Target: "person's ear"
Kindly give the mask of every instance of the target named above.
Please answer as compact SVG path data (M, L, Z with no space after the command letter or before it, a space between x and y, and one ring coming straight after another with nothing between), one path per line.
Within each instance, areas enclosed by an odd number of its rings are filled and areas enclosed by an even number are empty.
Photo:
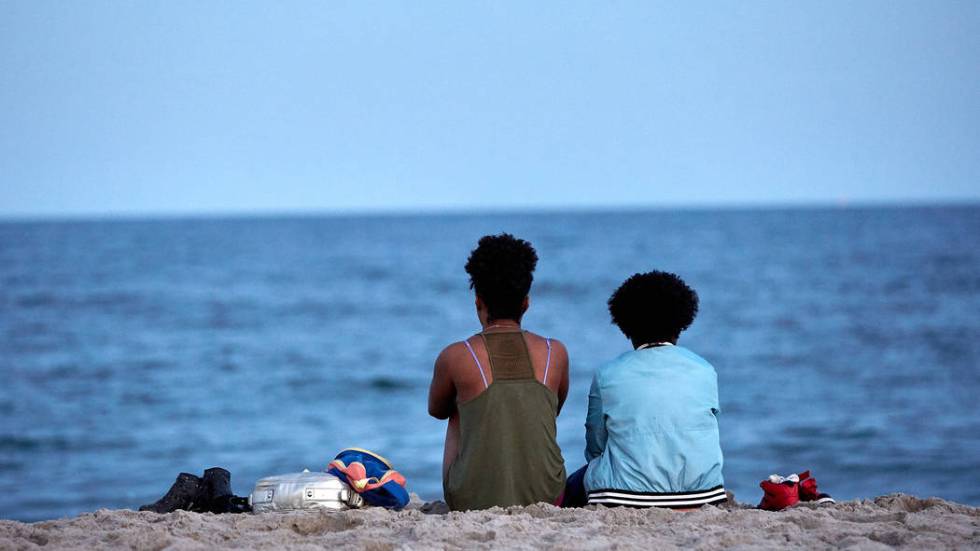
M526 312L529 308L530 302L529 296L525 296L522 303L522 314Z

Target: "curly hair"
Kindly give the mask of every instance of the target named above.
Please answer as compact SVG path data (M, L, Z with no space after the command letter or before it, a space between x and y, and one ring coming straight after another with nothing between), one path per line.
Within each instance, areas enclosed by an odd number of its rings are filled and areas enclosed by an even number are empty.
M612 295L608 301L608 306L612 321L635 345L676 340L680 333L689 327L697 316L699 301L697 293L675 274L661 271L653 271L646 273L637 273L627 279Z
M506 319L519 319L523 313L523 300L528 295L533 279L533 274L538 258L535 250L529 242L507 233L483 236L468 258L465 268L470 277L470 286L487 306L489 320Z

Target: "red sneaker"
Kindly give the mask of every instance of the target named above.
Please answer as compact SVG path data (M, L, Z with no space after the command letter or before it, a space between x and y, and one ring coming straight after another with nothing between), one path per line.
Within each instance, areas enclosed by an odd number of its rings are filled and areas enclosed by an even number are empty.
M760 509L772 511L778 511L797 504L800 500L799 491L799 477L795 474L785 478L778 475L771 475L768 480L763 480L760 485L764 492L763 498L759 505Z
M828 494L818 492L816 479L810 477L809 471L805 471L799 475L800 480L799 489L799 497L801 501L808 502L814 502L818 504L831 503L835 503L835 500Z

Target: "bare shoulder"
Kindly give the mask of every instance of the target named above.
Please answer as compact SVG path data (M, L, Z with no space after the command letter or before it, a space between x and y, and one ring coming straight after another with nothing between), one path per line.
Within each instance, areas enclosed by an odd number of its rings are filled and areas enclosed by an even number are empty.
M441 351L436 360L437 366L441 364L447 367L460 362L463 358L469 354L462 340L448 345Z
M563 342L555 338L547 338L532 332L528 331L527 334L529 341L536 346L547 346L547 341L550 341L551 348L553 357L558 358L567 358L567 350Z
M568 360L568 353L564 343L557 339L551 339L553 357L555 358L556 362L563 362L567 364Z

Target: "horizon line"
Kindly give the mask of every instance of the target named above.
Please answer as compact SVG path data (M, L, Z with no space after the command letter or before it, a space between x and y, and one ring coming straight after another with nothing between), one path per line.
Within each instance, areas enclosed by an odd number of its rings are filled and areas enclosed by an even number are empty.
M222 209L137 211L6 213L0 213L0 223L29 223L140 221L156 221L214 219L344 218L454 216L484 216L526 214L584 214L686 211L700 212L719 211L839 210L881 208L923 208L980 206L980 198L965 198L929 199L880 199L853 201L837 199L813 201L752 201L715 203L629 204L509 206L495 205L483 207L465 206L426 206L420 207L350 208Z

